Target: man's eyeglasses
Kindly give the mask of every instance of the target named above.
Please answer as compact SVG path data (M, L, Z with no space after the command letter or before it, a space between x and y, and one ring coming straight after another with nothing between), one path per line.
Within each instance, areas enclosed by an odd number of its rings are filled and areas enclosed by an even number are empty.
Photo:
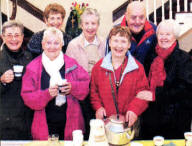
M16 39L20 38L22 35L23 34L13 34L15 35L11 34L8 34L3 36L7 38L7 39L11 39L15 38Z

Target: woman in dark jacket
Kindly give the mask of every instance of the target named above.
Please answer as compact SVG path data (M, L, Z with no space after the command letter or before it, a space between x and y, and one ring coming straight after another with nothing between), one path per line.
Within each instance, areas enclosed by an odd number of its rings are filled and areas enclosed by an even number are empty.
M24 35L23 32L23 25L15 21L9 21L5 22L2 28L2 33L3 43L1 47L0 56L0 140L24 140L31 139L30 132L30 125L32 117L31 111L25 106L23 101L20 95L21 87L21 76L17 75L15 77L13 69L16 65L24 69L26 65L31 61L32 57L30 53L22 49L22 44Z
M191 115L192 110L192 61L189 55L184 51L179 49L179 46L176 40L179 32L175 22L172 20L165 20L158 25L157 31L157 35L158 43L156 47L156 58L154 59L150 69L149 77L150 87L153 92L154 102L149 103L149 108L145 111L142 117L142 123L141 128L142 138L147 139L152 139L154 136L159 135L163 136L167 139L182 139L185 131L190 131L190 129L192 114Z
M44 20L47 27L54 27L62 31L63 34L63 38L64 44L62 48L63 53L65 53L67 48L68 44L71 40L72 39L70 35L67 35L64 31L63 33L62 28L66 12L63 6L57 3L52 3L48 5L47 5L43 13L44 17ZM45 29L33 34L33 35L30 40L28 44L27 45L27 49L32 53L33 57L34 58L41 54L43 51L41 41L42 43L43 37L43 36Z

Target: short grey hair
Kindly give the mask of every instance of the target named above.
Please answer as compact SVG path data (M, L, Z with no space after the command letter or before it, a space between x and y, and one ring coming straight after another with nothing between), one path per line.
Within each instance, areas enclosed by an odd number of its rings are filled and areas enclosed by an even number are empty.
M63 45L64 45L63 37L63 33L58 29L54 27L48 27L44 32L43 36L43 40L50 34L57 35L60 39Z
M157 27L156 31L156 35L158 35L158 34L160 27L165 26L163 25L169 26L171 27L169 28L173 30L173 33L176 39L179 37L180 31L180 27L178 23L173 19L164 19L166 20L161 21Z
M5 34L6 29L12 27L18 27L21 31L22 34L24 34L24 28L23 24L18 21L14 20L11 20L7 21L3 24L2 29L2 34Z
M98 25L100 22L100 16L97 10L92 8L86 8L83 13L80 17L80 24L82 24L83 18L87 16L88 15L95 15L98 19Z

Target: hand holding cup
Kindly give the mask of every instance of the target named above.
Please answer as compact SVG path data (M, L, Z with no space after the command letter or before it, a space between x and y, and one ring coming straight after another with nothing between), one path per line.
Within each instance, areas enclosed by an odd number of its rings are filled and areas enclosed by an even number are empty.
M70 93L71 91L71 84L69 81L68 83L66 79L64 79L61 81L63 82L58 85L59 89L59 92L65 94L66 95Z
M56 97L58 94L58 86L56 85L54 86L50 86L48 90L49 90L49 92L52 97Z
M13 81L14 77L14 75L13 70L10 69L6 71L6 73L5 71L1 77L1 82L4 83L11 83Z

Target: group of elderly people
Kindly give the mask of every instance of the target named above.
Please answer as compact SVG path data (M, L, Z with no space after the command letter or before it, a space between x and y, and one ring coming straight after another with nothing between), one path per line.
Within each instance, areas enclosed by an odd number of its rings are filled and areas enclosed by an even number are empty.
M60 5L55 3L47 6L44 12L44 19L47 26L45 30L35 33L32 37L27 46L27 50L24 50L22 44L24 35L23 30L23 25L16 21L8 21L3 24L2 34L3 42L0 53L0 140L26 140L30 139L39 140L46 140L50 134L58 134L60 139L71 140L73 130L82 129L87 140L89 132L89 122L91 118L103 119L118 114L127 122L130 128L139 122L139 134L138 138L145 139L152 139L155 135L160 135L166 138L183 138L183 133L190 130L192 115L192 61L190 55L180 49L177 40L179 30L174 20L166 20L161 22L156 29L155 25L146 20L146 15L145 8L142 2L134 1L128 5L126 13L121 24L112 28L106 41L96 34L99 26L99 15L96 9L86 8L80 19L80 25L82 29L82 34L71 40L71 37L64 33L61 29L65 15L65 9ZM16 66L22 68L20 72L22 75L18 77ZM87 98L87 104L79 104ZM84 110L84 106L89 105Z

